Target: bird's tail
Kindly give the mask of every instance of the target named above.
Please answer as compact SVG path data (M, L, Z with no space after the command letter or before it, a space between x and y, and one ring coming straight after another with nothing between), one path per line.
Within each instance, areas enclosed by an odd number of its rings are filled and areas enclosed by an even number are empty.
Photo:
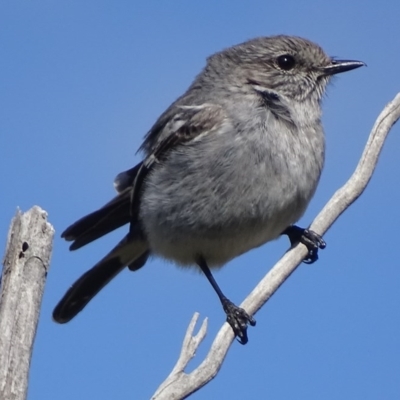
M64 231L61 236L66 240L73 242L69 250L75 250L130 222L130 231L119 244L92 268L79 278L70 288L54 309L53 317L56 322L65 323L69 321L79 313L95 295L125 267L134 270L141 268L146 262L150 252L146 241L137 220L137 215L131 215L131 198L136 176L141 167L141 162L133 168L118 175L115 181L115 187L118 193L115 198L98 210L78 220Z
M146 240L134 232L130 232L120 243L91 269L81 276L69 289L54 309L53 314L53 319L59 323L66 323L76 316L100 290L127 266L132 270L136 270L142 267L150 254Z
M98 210L80 219L70 226L62 233L61 237L68 241L73 241L70 247L70 250L76 250L118 228L130 222L130 199L131 193L130 188L127 188L125 191L117 195L114 199Z
M131 198L136 176L143 163L139 163L133 168L127 171L120 173L116 178L114 184L118 192L117 196L101 208L94 212L80 219L70 226L62 233L61 237L68 241L73 241L69 250L76 250L118 228L129 223L134 226L137 219L137 215L131 215Z

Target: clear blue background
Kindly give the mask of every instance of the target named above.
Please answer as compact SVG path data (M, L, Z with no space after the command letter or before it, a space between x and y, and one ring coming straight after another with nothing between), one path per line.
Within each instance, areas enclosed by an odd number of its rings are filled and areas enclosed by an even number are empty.
M307 226L334 192L349 178L360 156L370 130L382 107L400 91L400 3L396 1L212 1L2 1L0 5L0 182L1 188L0 243L5 243L7 230L18 205L24 211L37 204L46 210L56 230L52 263L47 282L30 374L29 399L148 399L168 374L176 361L187 325L195 310L210 318L208 335L191 367L196 366L208 350L213 337L225 319L218 300L205 278L193 271L181 270L161 260L153 260L137 273L123 272L72 322L63 326L51 322L51 311L69 285L118 241L124 232L117 232L73 254L58 236L73 221L107 202L114 194L112 182L116 174L140 161L135 154L142 138L162 111L186 89L211 53L253 37L283 33L303 36L320 44L332 56L365 61L369 66L337 77L323 104L327 143L327 160L320 186L301 224ZM400 270L398 258L400 128L396 125L388 139L375 174L366 192L337 222L325 237L328 244L317 264L301 266L257 315L257 327L249 329L250 343L244 347L235 342L217 378L194 395L192 399L400 399ZM289 246L286 237L234 260L215 277L233 301L239 303Z

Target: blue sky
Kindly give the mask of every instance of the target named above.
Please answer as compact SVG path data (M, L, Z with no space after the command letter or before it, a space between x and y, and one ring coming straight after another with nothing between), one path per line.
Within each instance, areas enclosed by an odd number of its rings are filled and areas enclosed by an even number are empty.
M383 107L400 90L399 71L400 3L394 0L385 2L343 1L191 1L36 1L0 2L0 181L1 185L0 242L5 243L10 221L18 206L24 211L37 204L46 210L56 230L52 262L46 286L30 374L29 399L148 399L168 374L176 361L187 325L195 310L209 319L209 332L192 365L196 366L208 350L213 337L225 319L216 295L203 276L156 259L136 273L122 272L74 321L62 326L51 322L51 311L69 285L117 242L124 232L119 231L72 254L58 235L73 221L107 202L114 194L112 182L116 174L140 161L135 153L145 133L164 109L186 89L211 53L253 37L283 33L306 37L320 44L332 56L365 61L369 66L337 77L329 90L323 106L327 145L327 163L317 192L300 224L306 226L353 171L373 123ZM249 329L249 345L234 344L217 378L191 398L196 399L228 398L233 399L400 399L400 268L398 258L400 128L395 126L387 141L374 176L364 195L340 218L325 236L328 245L314 266L302 265L256 316L258 326ZM239 304L289 246L286 237L236 259L215 275L219 283L232 300Z

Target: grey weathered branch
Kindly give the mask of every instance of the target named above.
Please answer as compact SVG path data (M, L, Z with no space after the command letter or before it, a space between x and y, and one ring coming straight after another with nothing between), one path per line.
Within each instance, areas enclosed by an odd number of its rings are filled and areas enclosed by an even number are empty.
M8 236L0 291L0 399L15 400L22 400L26 398L30 362L45 282L52 250L52 242L54 234L54 229L47 221L47 213L35 206L24 214L18 210L12 221Z
M376 121L373 127L363 153L354 173L343 187L338 190L315 219L310 228L322 235L329 229L336 220L363 192L372 176L385 140L390 130L400 117L400 92L383 110ZM187 375L184 370L202 340L191 340L187 337L192 334L197 317L197 313L192 320L184 341L180 356L179 367L175 367L167 379L160 386L152 398L154 400L166 399L171 400L183 399L198 390L216 376L222 364L234 337L232 330L227 323L222 326L215 339L207 356L200 366ZM303 244L299 244L286 253L259 283L241 305L251 315L255 314L268 300L300 264L308 252ZM203 323L201 337L205 336L205 328Z

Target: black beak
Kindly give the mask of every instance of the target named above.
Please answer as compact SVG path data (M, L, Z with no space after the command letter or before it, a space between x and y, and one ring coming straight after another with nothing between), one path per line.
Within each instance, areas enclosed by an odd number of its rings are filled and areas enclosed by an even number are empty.
M350 60L332 60L330 65L321 68L322 71L324 75L332 75L352 70L358 68L362 66L366 66L365 62Z

